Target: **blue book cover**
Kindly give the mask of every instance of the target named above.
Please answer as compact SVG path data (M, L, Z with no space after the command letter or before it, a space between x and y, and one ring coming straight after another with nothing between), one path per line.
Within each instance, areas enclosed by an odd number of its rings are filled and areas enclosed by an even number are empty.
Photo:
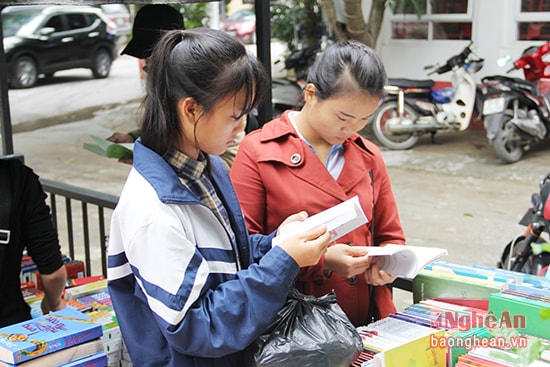
M0 328L0 361L15 364L30 360L98 338L102 336L102 326L96 323L83 313L71 307L61 310L26 321Z
M104 367L108 366L108 359L107 355L103 352L85 357L60 366L58 367Z

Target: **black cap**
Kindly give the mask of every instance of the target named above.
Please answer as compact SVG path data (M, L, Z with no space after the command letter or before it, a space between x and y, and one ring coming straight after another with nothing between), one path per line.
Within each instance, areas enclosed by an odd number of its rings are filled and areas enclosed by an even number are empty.
M185 29L183 21L183 16L175 8L165 4L151 4L142 7L137 13L133 23L132 38L120 54L126 54L141 59L145 59L150 56L154 46L160 37L163 31L179 29Z

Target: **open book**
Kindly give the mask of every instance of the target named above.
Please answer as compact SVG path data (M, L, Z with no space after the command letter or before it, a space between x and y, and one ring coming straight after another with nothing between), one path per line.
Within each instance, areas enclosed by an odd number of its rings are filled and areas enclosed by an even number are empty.
M305 220L288 223L280 228L279 233L273 240L273 246L277 246L284 240L293 235L316 228L322 225L326 225L327 231L331 233L333 241L341 237L362 225L368 222L368 221L360 205L358 197L355 196L333 207L309 217Z
M428 264L448 254L447 250L439 248L389 244L384 246L379 246L369 247L368 256L376 256L376 262L380 264L380 269L384 270L388 273L394 276L403 278L412 279Z
M115 143L100 137L92 135L90 135L93 140L95 144L88 143L84 143L83 148L99 155L110 158L123 159L133 159L133 143Z

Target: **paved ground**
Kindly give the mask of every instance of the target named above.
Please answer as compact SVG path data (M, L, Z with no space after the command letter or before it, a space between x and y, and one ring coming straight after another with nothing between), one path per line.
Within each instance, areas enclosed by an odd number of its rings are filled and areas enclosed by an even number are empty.
M550 169L549 150L548 143L544 143L526 155L522 161L511 165L500 164L487 142L482 130L438 135L434 145L427 139L423 140L413 149L406 151L384 151L383 154L388 167L408 243L412 245L443 247L449 250L447 261L463 264L480 264L494 266L505 244L515 236L523 232L524 228L517 223L530 204L530 195L538 189L538 182ZM130 167L115 160L100 157L82 149L82 144L89 139L90 134L107 137L114 131L126 131L135 128L135 116L139 102L131 102L114 108L97 111L92 119L59 125L28 132L16 133L14 137L15 151L25 155L26 161L42 177L115 195L119 193ZM408 296L404 296L399 302L410 303Z

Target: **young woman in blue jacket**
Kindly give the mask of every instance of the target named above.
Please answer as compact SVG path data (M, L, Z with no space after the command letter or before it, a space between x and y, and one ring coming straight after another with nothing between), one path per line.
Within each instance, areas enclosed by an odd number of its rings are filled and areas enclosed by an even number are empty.
M258 105L269 85L262 64L246 50L241 42L221 31L202 28L166 33L157 44L148 63L147 94L144 101L141 138L135 143L133 166L112 217L109 245L109 288L123 336L134 366L244 366L244 350L264 331L282 306L300 268L316 264L326 250L331 235L323 227L292 237L273 247L272 240L276 233L265 236L249 234L238 202L226 170L218 155L224 152L239 132L241 118ZM287 218L285 222L304 219L308 214L301 212Z

